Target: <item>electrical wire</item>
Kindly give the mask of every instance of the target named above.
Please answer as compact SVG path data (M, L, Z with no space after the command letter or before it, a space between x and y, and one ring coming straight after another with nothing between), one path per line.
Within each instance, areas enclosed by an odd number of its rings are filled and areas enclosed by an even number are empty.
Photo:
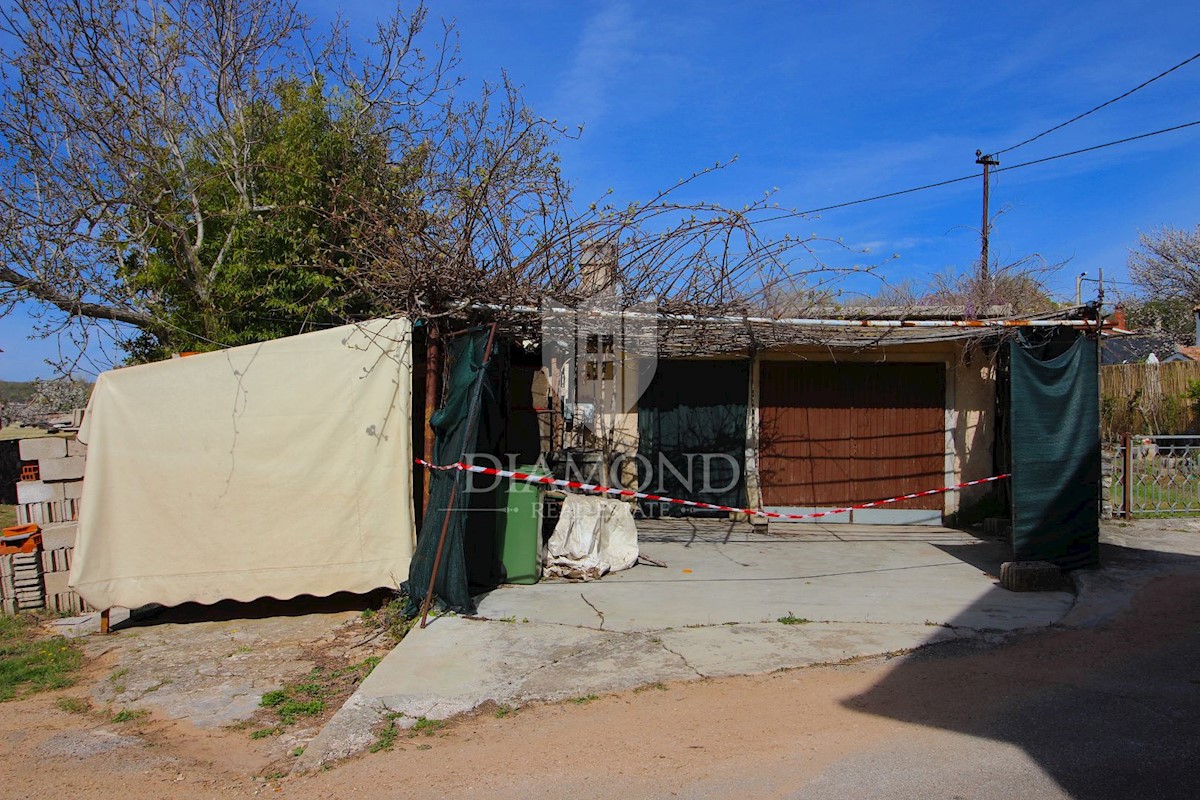
M1054 155L1004 167L999 167L992 170L992 174L1019 169L1139 140L1200 125L1200 120L1178 125L1105 143ZM940 187L969 180L979 179L979 172L959 177L920 186L814 209L793 212L767 221L824 212Z
M1029 144L1047 135L1063 128L1129 96L1186 65L1200 58L1200 51L1189 58L1149 79L1122 94L1068 120L1014 145L994 152L991 156L998 156Z

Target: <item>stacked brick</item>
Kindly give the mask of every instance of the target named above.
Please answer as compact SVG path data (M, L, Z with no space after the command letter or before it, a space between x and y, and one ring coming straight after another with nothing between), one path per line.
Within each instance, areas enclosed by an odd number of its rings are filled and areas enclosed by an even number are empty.
M24 463L21 480L17 485L17 515L19 524L37 524L44 527L53 524L74 523L78 518L85 464L86 446L72 439L50 436L24 439L19 442L19 456ZM29 468L36 466L36 472ZM37 479L30 479L36 473Z
M29 553L22 553L0 556L0 604L4 614L13 614L19 611L39 609L45 607L44 586L40 561L41 553L36 551Z
M37 524L41 533L41 545L34 552L0 556L0 605L5 613L42 607L55 612L78 613L90 610L67 585L76 536L82 491L86 446L72 439L56 437L22 439L19 443L19 455L23 462L22 479L17 485L17 516L19 525Z

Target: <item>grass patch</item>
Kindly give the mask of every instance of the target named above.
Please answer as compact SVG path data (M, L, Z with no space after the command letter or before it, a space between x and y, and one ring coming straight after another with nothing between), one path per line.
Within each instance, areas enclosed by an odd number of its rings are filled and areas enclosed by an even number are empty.
M667 691L668 687L662 682L656 682L651 684L640 686L633 689L635 694L651 690Z
M391 751L394 747L399 731L393 720L388 720L385 727L381 729L375 742L370 745L369 752L374 753L382 751Z
M795 616L789 611L788 615L778 618L777 621L782 624L787 625L795 625L808 624L813 621L809 619Z
M87 714L91 709L91 704L87 699L75 697L60 697L56 699L55 704L58 709L65 712L75 714Z
M16 525L17 515L17 506L8 504L0 504L0 527L8 527Z
M429 719L423 716L418 718L410 730L410 737L419 733L423 733L426 735L431 735L438 730L444 727L446 723L444 720Z
M115 723L121 723L130 722L147 716L149 712L144 709L123 709L112 716L111 720Z
M502 704L497 707L494 712L494 717L497 719L501 719L509 717L516 713L516 709L511 706Z
M599 699L597 695L593 694L589 694L584 696L573 698L570 702L576 705L584 705Z
M268 727L254 730L250 734L250 739L257 740L279 735L282 733L282 729L278 727Z
M36 618L29 615L0 616L0 702L41 691L62 689L72 686L76 679L74 673L83 665L84 659L82 652L74 642L58 637L43 637L37 629Z

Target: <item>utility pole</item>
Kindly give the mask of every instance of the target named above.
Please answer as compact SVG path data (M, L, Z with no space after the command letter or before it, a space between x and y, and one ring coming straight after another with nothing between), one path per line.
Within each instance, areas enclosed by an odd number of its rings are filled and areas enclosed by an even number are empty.
M981 235L981 263L980 272L981 282L986 294L990 295L989 272L989 231L990 227L989 208L989 168L995 166L999 166L1000 162L990 155L985 155L978 149L976 153L977 158L976 163L983 166L983 201ZM990 302L990 296L984 302Z

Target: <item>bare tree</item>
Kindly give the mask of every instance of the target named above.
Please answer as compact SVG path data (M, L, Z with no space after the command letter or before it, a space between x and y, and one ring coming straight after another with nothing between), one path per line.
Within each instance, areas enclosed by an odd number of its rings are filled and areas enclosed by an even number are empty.
M1200 302L1200 226L1191 231L1165 226L1154 233L1140 235L1138 245L1129 253L1128 266L1130 276L1147 297L1157 299L1181 298L1195 303Z
M838 274L818 261L811 240L791 237L770 193L738 208L684 199L718 163L641 202L575 204L554 148L570 132L530 111L506 75L469 94L458 72L457 44L450 25L430 25L425 7L381 21L364 48L339 23L323 33L288 0L17 0L0 18L0 30L9 41L0 56L5 79L0 109L0 314L26 300L39 308L42 332L90 336L98 323L111 323L128 349L131 329L150 339L146 357L167 349L207 349L302 329L320 314L323 322L397 312L436 318L488 303L495 313L551 295L569 303L586 295L578 270L585 249L599 243L616 247L619 296L670 311L758 308L766 295L818 293ZM340 155L314 168L308 151L296 155L294 122L317 114ZM285 100L314 87L318 103ZM251 324L271 315L282 317L275 328Z

